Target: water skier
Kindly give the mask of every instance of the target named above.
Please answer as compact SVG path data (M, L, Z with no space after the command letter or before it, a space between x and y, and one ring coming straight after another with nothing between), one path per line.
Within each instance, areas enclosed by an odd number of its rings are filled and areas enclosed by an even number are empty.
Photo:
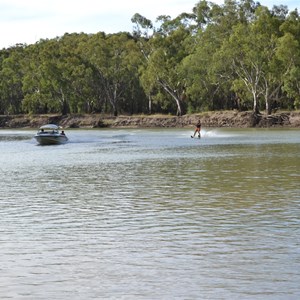
M196 128L194 133L195 134L191 136L191 139L192 137L193 139L198 132L198 138L201 138L201 133L200 135L201 127L201 122L199 118L197 125L196 123Z

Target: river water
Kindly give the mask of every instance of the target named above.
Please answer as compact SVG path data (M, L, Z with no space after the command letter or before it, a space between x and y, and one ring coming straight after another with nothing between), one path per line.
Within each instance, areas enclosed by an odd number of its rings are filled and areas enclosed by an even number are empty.
M242 129L215 129L203 130L201 139L190 139L191 129L144 130L110 130L71 130L66 132L71 142L57 146L37 146L32 137L35 132L31 130L0 130L0 299L250 299L300 299L300 131L295 129Z

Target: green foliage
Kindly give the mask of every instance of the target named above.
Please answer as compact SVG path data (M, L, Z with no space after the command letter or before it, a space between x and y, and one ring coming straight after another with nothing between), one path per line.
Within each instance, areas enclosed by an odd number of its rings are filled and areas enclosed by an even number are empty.
M101 31L96 34L74 33L48 40L42 40L32 45L18 45L0 51L0 114L39 113L88 113L101 112L114 114L123 113L168 113L175 114L192 113L208 110L234 109L259 111L264 108L268 114L276 107L291 109L300 109L300 18L297 10L289 12L287 6L279 5L270 9L251 0L227 0L221 5L201 0L192 8L190 13L183 12L175 18L165 15L158 16L155 27L152 21L137 13L130 19L134 25L132 34L124 32L108 35Z

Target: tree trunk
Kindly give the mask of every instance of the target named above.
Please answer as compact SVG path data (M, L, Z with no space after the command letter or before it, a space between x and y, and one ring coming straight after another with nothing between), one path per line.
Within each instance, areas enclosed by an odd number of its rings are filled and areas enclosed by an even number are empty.
M149 98L148 105L149 114L152 114L152 99L150 94L149 93L148 100Z
M272 106L270 102L271 102L267 97L266 102L266 113L267 115L271 115L272 111Z
M169 86L169 85L161 80L158 80L158 81L164 89L175 101L177 105L177 116L181 116L182 115L182 111L181 107L180 100L177 96Z
M256 90L253 90L252 88L253 102L253 111L255 114L259 114L259 112L258 103Z

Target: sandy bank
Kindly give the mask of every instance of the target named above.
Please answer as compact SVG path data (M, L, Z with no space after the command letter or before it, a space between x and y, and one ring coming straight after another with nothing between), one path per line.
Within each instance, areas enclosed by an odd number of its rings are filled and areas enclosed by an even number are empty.
M116 117L99 114L79 114L60 116L62 115L26 115L0 116L0 128L37 128L43 124L52 123L58 124L66 128L102 128L107 127L116 128L120 127L135 128L146 128L163 127L167 128L176 127L192 127L200 117L203 127L226 127L239 128L262 127L300 127L300 112L287 112L277 113L270 116L261 114L257 116L251 112L223 111L217 112L209 112L190 115L185 115L180 117L165 115L158 115L120 116Z

